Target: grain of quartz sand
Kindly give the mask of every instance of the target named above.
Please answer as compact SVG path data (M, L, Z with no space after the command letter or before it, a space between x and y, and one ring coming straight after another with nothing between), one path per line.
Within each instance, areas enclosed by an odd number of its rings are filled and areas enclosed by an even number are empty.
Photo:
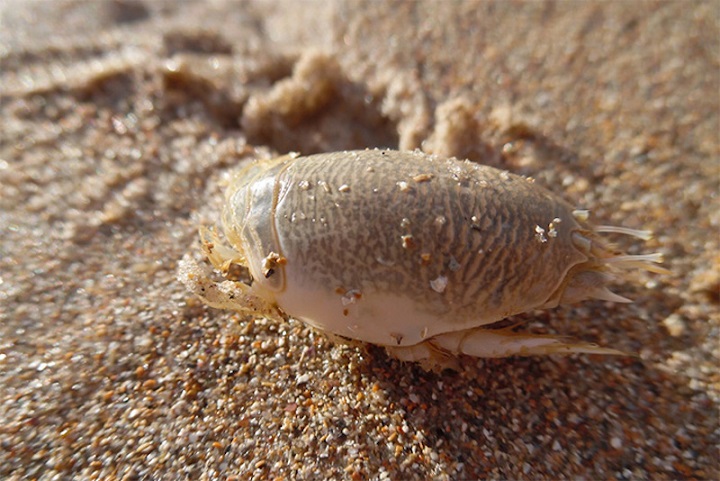
M718 4L713 2L491 3L257 3L123 2L4 2L0 7L0 183L0 477L8 479L553 479L716 479L718 475L719 212L718 199ZM592 302L517 318L537 332L559 332L640 354L640 358L520 358L465 362L465 372L435 374L390 360L379 349L337 346L298 322L282 324L207 309L188 296L176 279L176 260L195 246L197 224L217 221L222 179L240 160L297 150L307 153L369 146L413 148L488 162L528 176L592 212L600 222L652 229L658 236L645 248L664 251L672 276L641 275L618 290L637 300L629 306ZM629 242L622 247L636 253L642 247Z

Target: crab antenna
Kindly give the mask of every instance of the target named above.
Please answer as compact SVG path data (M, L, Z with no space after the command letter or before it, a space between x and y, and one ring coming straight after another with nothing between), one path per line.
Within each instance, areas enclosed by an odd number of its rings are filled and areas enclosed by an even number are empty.
M640 230L632 229L618 226L600 225L595 227L595 231L601 233L614 233L632 236L647 241L652 239L653 235L651 231L644 230Z
M604 262L608 264L615 264L622 268L639 268L644 270L661 274L670 274L670 271L662 267L654 265L654 263L661 263L663 260L663 255L660 253L650 253L652 254L632 255L622 255L611 257L604 259Z

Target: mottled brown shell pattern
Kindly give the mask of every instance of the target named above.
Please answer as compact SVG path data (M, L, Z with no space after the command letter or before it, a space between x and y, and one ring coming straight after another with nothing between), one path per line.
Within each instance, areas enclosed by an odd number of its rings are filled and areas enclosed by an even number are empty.
M572 231L583 230L572 214L573 208L530 180L483 165L433 158L420 153L371 150L362 152L321 154L289 160L277 174L279 193L273 214L283 255L302 265L308 283L335 289L373 289L407 295L447 322L465 324L467 317L497 320L545 304L558 288L569 270L588 258L572 244Z

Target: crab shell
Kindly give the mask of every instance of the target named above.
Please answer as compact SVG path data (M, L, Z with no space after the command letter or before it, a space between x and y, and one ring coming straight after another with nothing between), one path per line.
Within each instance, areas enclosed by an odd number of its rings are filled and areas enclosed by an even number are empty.
M517 333L510 329L481 328L517 313L592 298L627 302L604 287L616 267L644 266L659 260L658 256L620 256L612 252L585 220L587 216L527 178L471 162L440 158L417 152L370 150L330 153L299 157L292 155L249 165L235 175L228 189L223 215L224 233L233 249L219 248L217 241L205 243L209 259L220 269L233 263L246 265L253 279L252 285L235 283L238 292L230 298L208 293L213 284L189 286L212 306L270 313L274 307L327 333L384 346L396 358L434 364L460 353L486 357L579 352L618 354L615 350L556 337ZM618 228L614 232L644 236L642 232Z

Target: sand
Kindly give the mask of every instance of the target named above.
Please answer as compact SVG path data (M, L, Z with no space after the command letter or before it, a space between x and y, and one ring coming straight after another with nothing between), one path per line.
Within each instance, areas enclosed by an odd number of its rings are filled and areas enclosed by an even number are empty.
M226 2L117 0L112 2L2 2L0 10L0 475L5 479L574 479L718 479L720 359L720 133L719 4L715 2ZM640 273L614 290L635 300L631 305L591 302L517 316L532 331L565 334L635 353L638 357L581 356L487 360L462 359L464 371L435 373L393 360L377 347L337 345L298 321L281 323L210 309L195 300L176 279L177 262L187 252L197 253L197 225L217 223L224 178L244 161L297 151L304 153L367 147L414 149L468 158L528 176L591 213L595 222L655 231L652 242L618 239L630 253L662 251L671 275Z

